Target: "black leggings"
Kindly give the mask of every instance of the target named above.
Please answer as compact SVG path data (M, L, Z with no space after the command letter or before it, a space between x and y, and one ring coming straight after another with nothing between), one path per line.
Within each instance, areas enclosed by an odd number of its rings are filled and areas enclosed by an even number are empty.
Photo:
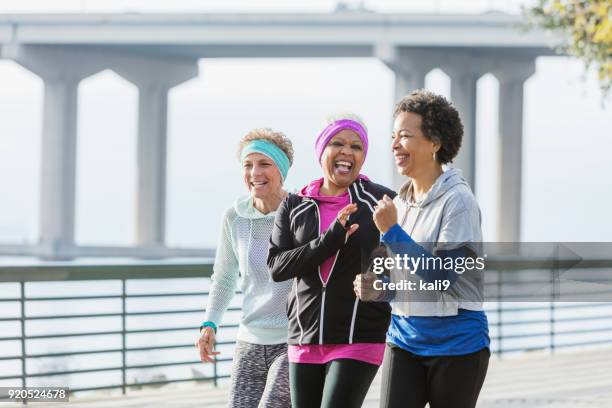
M292 408L334 408L341 407L346 408L361 407L371 383L377 372L379 366L351 359L339 359L323 364L290 363L290 379Z
M382 376L381 397L381 408L422 408L429 402L431 408L474 408L486 375L490 353L488 347L470 354L457 356L423 357L411 353L391 344L387 344L385 351Z

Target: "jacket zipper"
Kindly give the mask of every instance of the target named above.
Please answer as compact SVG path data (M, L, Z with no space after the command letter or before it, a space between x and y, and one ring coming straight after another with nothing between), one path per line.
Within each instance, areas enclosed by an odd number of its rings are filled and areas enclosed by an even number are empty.
M323 332L324 322L324 314L326 293L326 289L327 283L331 277L337 260L340 252L340 250L338 250L328 276L327 281L324 281L321 275L320 265L318 268L318 272L322 285L322 296L320 312L319 335L319 344L323 344L323 338L324 330ZM318 205L315 200L314 204L317 212L318 231L321 235L320 212Z

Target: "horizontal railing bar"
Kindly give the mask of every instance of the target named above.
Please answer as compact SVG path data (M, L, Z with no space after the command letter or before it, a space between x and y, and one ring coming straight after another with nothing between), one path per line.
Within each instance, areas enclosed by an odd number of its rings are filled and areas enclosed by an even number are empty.
M554 309L565 309L599 307L612 307L612 302L583 303L568 305L563 302L554 303ZM550 304L543 304L545 305L531 307L527 308L509 307L502 307L502 313L511 312L526 312L537 311L550 310ZM497 306L492 306L484 310L488 313L497 313L498 310Z
M203 363L199 360L192 360L188 361L174 362L165 363L147 364L131 366L126 366L126 370L137 369L142 369L162 367L173 366L184 365L201 364ZM228 359L229 362L233 359Z
M4 380L19 379L22 377L20 374L16 374L18 375L10 376L0 376L0 380Z
M75 351L69 352L51 353L27 354L24 358L51 358L68 356L85 355L98 354L111 353L115 353L122 352L122 348L115 348L113 349L105 349L93 350Z
M0 267L0 281L5 282L56 281L91 280L140 279L161 279L210 277L212 273L212 258L200 258L187 261L125 261L112 263L54 262L25 265L4 266ZM574 260L531 257L527 259L519 256L499 257L491 257L487 261L487 271L543 270L562 269L568 267L574 267L578 269L602 269L612 267L612 259L582 259L577 266Z
M25 321L60 319L110 317L121 317L123 313L98 313L86 314L58 315L26 316ZM127 317L134 316L161 315L166 314L176 314L199 313L206 309L190 309L159 311L131 312L126 313ZM525 309L515 308L509 309L503 308L502 313L526 312L543 311L550 311L550 304L544 306ZM20 317L12 317L10 318L0 318L0 322L21 321ZM487 314L496 315L499 310L492 309L486 310ZM572 309L572 306L555 306L556 309ZM238 306L233 308L228 308L227 311L242 311ZM529 322L515 322L509 321L504 323L510 324L531 323ZM576 305L575 308L584 307L593 307L588 305ZM581 317L575 319L582 320L587 320L591 317ZM612 307L612 304L607 304L602 306ZM592 319L604 318L605 316L601 317L597 316ZM563 321L564 318L560 318L556 321ZM539 322L534 319L533 323ZM549 321L547 319L542 321ZM565 321L571 321L569 319Z
M114 313L97 313L87 314L65 315L51 315L33 316L29 316L24 319L27 321L45 320L62 319L85 318L108 317L119 317L123 315L119 312Z
M72 300L81 300L104 299L122 299L122 294L117 294L115 295L91 295L69 296L51 296L45 297L41 296L33 297L25 297L23 301L52 301L61 300L65 301ZM126 298L140 298L163 297L202 296L210 295L208 291L203 292L184 292L162 293L126 294ZM13 302L22 300L19 298L12 298L9 300ZM243 293L239 291L235 293L239 295Z
M4 356L0 357L0 361L11 360L20 360L22 357L19 355L12 355L8 356Z
M126 370L141 369L149 368L164 367L178 365L202 364L202 361L198 360L191 360L189 361L175 362L150 364L140 365L126 366ZM229 358L217 358L216 361L217 363L233 361L233 358L227 357Z
M594 345L605 344L612 343L612 339L605 339L601 340L596 340L585 342L579 342L559 344L555 344L555 349L561 348ZM539 346L521 347L509 348L505 348L501 350L501 354L505 353L516 352L525 352L541 350L542 351L550 349L550 344ZM500 354L497 350L495 353Z
M521 347L509 348L504 348L501 350L494 350L496 351L491 350L492 354L496 354L501 355L505 353L517 352L521 352L542 351L547 350L551 347L547 344L548 345L538 346Z
M117 371L121 371L122 367L118 366L116 367L97 368L76 370L57 371L53 372L32 373L28 373L25 377L49 377L62 375L79 374L98 372Z
M195 342L192 344L179 344L175 345L157 346L140 347L128 348L125 350L128 352L136 352L143 351L160 350L164 349L183 348L195 348ZM225 341L221 342L214 343L218 346L221 345L228 345L235 344L235 341Z
M545 332L540 332L524 334L506 334L491 336L491 338L496 340L503 339L503 340L510 339L517 339L539 337L550 336L550 330ZM559 336L563 335L585 333L585 329L572 329L574 330L555 331L555 336ZM612 332L612 327L606 327L604 328L596 328L588 329L588 333L608 332Z
M61 296L53 297L55 296L46 297L42 296L36 297L27 297L23 300L27 302L48 301L57 301L80 300L91 300L114 299L122 299L121 293L116 295L90 295L68 296Z
M135 294L129 294L125 295L129 298L139 298L162 297L166 297L189 296L198 296L209 295L208 291L204 292L193 292L171 293L167 293Z
M555 336L559 336L573 334L577 334L582 333L580 334L589 333L594 333L611 332L612 334L612 327L601 327L597 328L589 328L588 330L582 329L563 330L559 330L555 331Z
M600 302L611 303L612 301L612 286L610 290L591 292L578 293L570 295L565 295L563 300L556 300L551 297L547 298L541 294L506 294L494 296L489 294L485 295L486 302L527 303L537 303L562 302L573 302L577 303L584 302L593 302L593 296L605 295L605 300L599 300ZM568 299L569 296L573 297L572 299Z
M40 339L56 338L71 337L92 336L109 335L115 335L122 334L122 331L105 331L101 332L93 332L71 333L65 333L45 335L33 335L23 337L27 340ZM20 337L17 339L21 339Z
M124 351L120 348L115 348L111 349L89 350L55 353L26 354L25 358L50 358L85 355L111 353L118 353ZM190 348L194 347L194 344L178 344L174 345L151 346L143 347L134 347L125 349L126 352L134 352L160 350L182 348ZM22 359L22 355L13 355L11 356L4 356L0 357L0 360L18 360ZM236 343L233 341L224 341L222 342L216 342L216 346L223 345L230 345Z
M71 337L89 336L108 335L116 335L125 333L128 334L153 333L174 331L197 330L197 326L184 326L182 327L152 329L130 330L124 332L122 331L89 332L77 333L65 333L46 335L40 335L26 336L23 338L27 340L36 339L56 338ZM0 337L0 341L17 340L21 340L21 337ZM219 328L235 328L239 326L238 324L234 324L230 325L223 325Z
M584 342L577 342L569 343L555 344L555 348L573 347L589 345L606 344L610 343L611 345L612 343L612 339L603 339L599 340L595 340Z
M516 278L516 271L512 271L512 275L508 275L517 280L506 280L502 279L501 282L497 279L492 281L487 279L487 272L484 273L485 280L482 284L486 287L503 288L507 286L520 285L527 285L531 286L536 285L550 285L555 282L558 282L562 284L567 284L574 283L575 279L564 279L562 278L558 280L549 278L545 279L533 280L533 277L524 280ZM612 282L612 278L602 277L597 277L596 283L605 283ZM588 278L586 278L585 282L589 282ZM494 274L498 274L497 270ZM551 273L551 271L547 271L547 273Z
M115 313L100 313L84 314L62 315L25 316L25 321L42 320L61 319L84 318L109 317L120 317L124 315L119 312ZM176 314L199 313L203 312L206 310L198 308L199 309L186 309L178 310L156 311L134 312L128 312L125 314L127 317L134 316L160 315L167 314ZM0 322L5 321L21 321L21 318L17 317L13 317L11 318L0 318ZM243 309L236 307L232 308L226 310L230 312L235 311L240 311Z
M69 296L57 296L41 297L43 296L35 297L27 297L23 300L29 302L44 301L55 301L88 300L111 299L120 299L123 297L120 293L115 295L91 295ZM181 293L145 294L127 294L127 298L140 298L163 297L172 297L195 296L204 296L209 294L209 292L183 292ZM19 302L21 299L17 299Z
M555 323L573 322L577 321L586 322L604 320L612 319L612 316L605 315L603 316L574 317L555 317L554 320ZM503 320L502 325L511 326L522 325L537 324L550 323L552 319L548 318L541 318L543 319L521 320L513 320L509 321ZM490 322L490 324L495 325L499 325L499 322Z
M155 385L162 385L172 383L195 381L201 381L210 382L214 381L214 377L196 377L192 378L187 378L158 381L147 382L139 383L127 383L126 387L130 388L134 388L142 386ZM70 391L72 393L77 392L114 389L123 387L119 384L117 385L104 386L81 388L71 388ZM224 375L217 375L217 379L231 378L229 374Z
M192 313L200 313L205 312L205 308L200 308L196 309L173 310L163 311L156 311L134 312L126 312L126 316L130 317L131 316L144 316L148 315L169 314ZM243 309L241 308L235 307L233 308L227 308L226 310L227 312L240 311Z
M80 374L96 372L118 371L122 370L122 366L116 367L109 367L86 369L75 370L57 371L53 372L31 373L27 374L27 377L48 377L61 375ZM197 364L202 364L202 361L197 360L175 362L138 365L126 366L125 369L129 370L162 367ZM222 359L217 359L217 362L225 362L232 361L232 358L226 358ZM0 380L4 378L1 376Z
M130 261L110 263L54 262L30 265L0 266L0 282L60 281L112 280L125 279L164 279L187 278L203 278L212 276L212 259L199 258L201 260L177 261Z

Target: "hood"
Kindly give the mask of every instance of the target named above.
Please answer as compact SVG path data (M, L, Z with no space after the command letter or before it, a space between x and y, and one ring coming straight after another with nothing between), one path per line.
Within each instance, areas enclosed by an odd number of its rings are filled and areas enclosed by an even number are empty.
M300 196L309 198L324 202L335 201L334 196L324 196L320 195L320 189L323 183L323 178L319 178L311 182L303 187L298 193ZM368 181L369 179L367 176L360 174L357 180L364 180ZM348 190L347 192L339 197L343 197L348 195Z
M254 219L270 217L275 217L275 210L267 214L262 213L253 206L253 198L250 194L239 198L235 202L233 206L238 216L249 219Z
M443 195L453 187L460 184L464 184L469 188L467 181L463 178L461 170L454 168L449 168L441 174L420 202L416 202L407 199L409 193L413 188L411 179L400 188L399 197L411 206L418 207L425 207Z

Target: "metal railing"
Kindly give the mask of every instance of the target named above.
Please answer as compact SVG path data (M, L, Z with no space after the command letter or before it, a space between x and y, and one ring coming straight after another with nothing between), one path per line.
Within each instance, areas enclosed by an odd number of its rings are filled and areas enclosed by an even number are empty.
M130 294L127 290L127 281L139 279L197 278L208 277L212 274L212 265L208 262L190 262L159 262L99 264L76 264L65 263L43 264L32 266L0 267L0 282L18 282L20 297L0 297L0 305L10 302L19 302L20 315L16 317L6 317L4 313L0 314L0 322L20 322L20 332L18 336L0 337L0 342L17 341L21 342L21 353L17 355L0 356L0 363L12 360L21 360L21 373L17 375L0 375L0 380L20 380L22 388L28 385L28 379L100 372L121 371L121 384L110 384L93 387L71 388L71 392L121 388L124 394L128 388L191 381L209 381L216 385L218 380L230 376L218 374L217 363L232 360L228 358L220 358L215 361L212 376L183 378L159 381L136 382L130 383L126 374L129 370L197 364L199 360L181 361L174 361L163 363L129 365L126 360L130 352L194 348L194 343L143 347L127 347L127 337L133 334L154 333L188 330L196 333L198 321L190 326L127 330L127 318L141 316L160 316L174 314L202 313L204 309L183 309L130 312L127 307L127 299L152 299L164 297L207 296L207 291L149 293ZM26 296L26 287L29 283L49 281L83 281L85 280L101 281L118 280L122 283L120 293L109 295L55 296ZM53 334L27 335L26 330L27 323L33 321L101 317L119 317L121 321L121 329L90 332L74 332ZM64 357L101 354L105 353L121 353L121 365L109 367L73 370L59 370L31 373L26 370L28 360L49 357ZM33 340L50 339L64 339L89 336L104 336L107 335L121 335L121 347L54 353L27 353L26 343ZM114 313L90 313L58 314L30 316L26 313L26 307L29 302L78 300L93 301L110 299L121 301L121 311ZM224 328L238 327L232 324L220 326ZM235 343L230 341L216 343L220 345ZM241 310L230 307L230 311Z
M9 267L0 267L0 283L15 282L19 287L19 296L0 297L0 306L11 302L19 304L19 316L7 316L5 312L0 312L0 322L18 322L20 327L18 336L0 337L0 350L5 349L2 342L15 341L20 343L21 353L0 356L0 366L9 361L20 361L21 369L19 374L6 374L7 370L0 370L0 381L19 381L21 386L30 386L29 381L37 378L107 372L121 372L121 382L85 387L71 387L71 392L121 388L123 393L133 387L193 381L206 381L216 385L219 379L230 377L228 373L219 373L218 363L231 361L231 358L220 358L214 363L212 376L198 376L141 382L129 381L127 373L131 370L148 370L163 367L173 367L200 364L194 349L193 359L145 364L128 364L129 353L148 351L176 350L194 347L193 343L183 343L132 347L128 345L128 338L133 335L147 333L161 333L175 331L188 331L197 335L198 320L187 326L160 327L140 329L128 329L128 319L146 316L185 315L204 312L201 308L141 311L131 311L127 304L130 299L148 299L152 301L161 297L202 296L203 304L207 291L190 291L151 293L131 293L128 289L128 283L137 280L207 278L213 273L210 260L194 260L158 262L132 262L96 264L58 263ZM513 352L540 349L554 350L560 348L612 343L612 325L595 328L576 327L564 330L558 328L560 324L567 323L612 322L612 303L583 304L541 303L527 309L506 304L501 298L499 302L488 303L487 313L492 320L490 327L496 331L492 336L492 350L499 355ZM58 296L27 296L28 285L40 282L55 282L60 281L120 281L120 289L117 293L100 295ZM121 319L121 330L104 330L92 332L69 332L29 335L27 329L29 322L101 317L112 317ZM102 355L106 353L121 353L121 364L103 368L64 369L30 372L27 368L28 362L39 358ZM28 342L49 339L64 339L106 335L121 336L121 347L116 347L47 353L28 353ZM42 301L55 302L76 300L93 302L108 299L119 301L121 305L119 311L108 313L77 313L32 315L27 312L29 303ZM494 260L489 258L487 268L495 270L511 270L544 269L552 267L546 262L534 262L517 259ZM562 335L608 333L608 338L588 339L572 342L559 342ZM532 333L505 333L509 329L513 329L520 325L547 325L543 331ZM582 261L580 268L612 268L612 260L589 261ZM565 311L587 310L589 308L605 310L604 314L572 316L559 316ZM531 337L543 337L545 342L535 346L516 346L511 343L517 339L527 339ZM512 318L512 312L549 312L545 317ZM232 345L234 341L224 341L217 345ZM230 323L221 327L228 328L238 326ZM231 308L232 312L241 308Z

